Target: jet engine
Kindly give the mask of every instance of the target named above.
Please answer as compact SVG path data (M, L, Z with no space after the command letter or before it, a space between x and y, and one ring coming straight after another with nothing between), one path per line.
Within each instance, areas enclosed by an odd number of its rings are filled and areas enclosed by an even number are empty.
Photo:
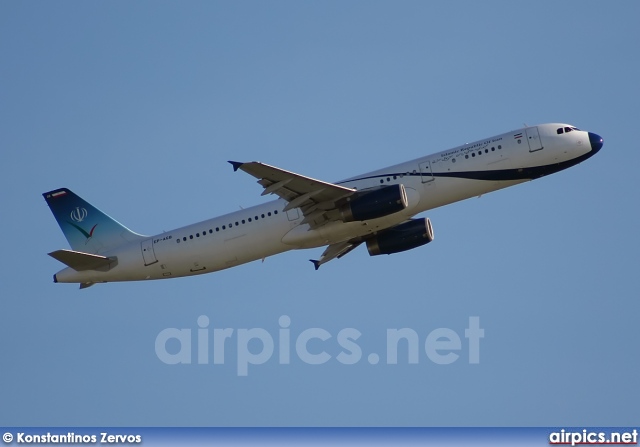
M340 207L340 212L343 222L361 221L379 218L398 212L404 209L408 206L408 201L406 191L404 185L400 184L385 186L368 191L362 191L349 198L347 202Z
M426 244L430 242L434 239L434 232L429 218L421 218L419 219L414 219L383 231L366 241L368 251L370 256L374 256L384 254L392 254L412 249Z

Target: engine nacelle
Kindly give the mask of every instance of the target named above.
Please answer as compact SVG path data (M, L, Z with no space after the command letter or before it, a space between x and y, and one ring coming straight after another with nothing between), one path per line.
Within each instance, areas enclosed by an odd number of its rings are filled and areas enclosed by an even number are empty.
M426 244L430 242L434 239L434 232L429 218L421 218L419 219L414 219L386 230L366 241L368 251L370 256L374 256L384 254L392 254L412 249Z
M408 201L406 191L404 185L400 184L381 187L370 191L362 191L349 198L349 201L340 207L341 218L344 222L361 221L379 218L401 211L408 206Z

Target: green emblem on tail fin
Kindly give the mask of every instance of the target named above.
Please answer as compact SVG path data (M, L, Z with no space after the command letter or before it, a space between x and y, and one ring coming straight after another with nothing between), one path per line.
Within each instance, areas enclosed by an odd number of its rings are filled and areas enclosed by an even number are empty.
M83 234L86 238L85 244L89 243L88 242L93 236L94 231L98 224L94 225L89 232L85 231L84 229L77 225L71 222L67 222Z

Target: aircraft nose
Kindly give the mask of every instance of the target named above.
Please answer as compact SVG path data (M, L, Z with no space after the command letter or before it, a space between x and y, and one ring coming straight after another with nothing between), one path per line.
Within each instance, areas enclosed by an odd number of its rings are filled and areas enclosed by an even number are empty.
M589 139L591 146L593 152L596 153L602 148L603 144L603 138L598 135L594 133L590 132L588 132Z

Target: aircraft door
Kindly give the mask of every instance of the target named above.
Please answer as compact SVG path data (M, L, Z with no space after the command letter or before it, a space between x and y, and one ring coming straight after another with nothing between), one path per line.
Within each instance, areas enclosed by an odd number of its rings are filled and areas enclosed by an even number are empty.
M157 258L156 258L153 246L153 239L148 239L141 242L141 248L145 266L147 266L158 262Z
M532 152L537 151L543 149L539 134L537 127L530 127L525 129L529 146L529 151Z
M422 162L419 164L421 176L422 183L425 183L430 182L434 180L433 174L432 173L431 164L429 160Z

